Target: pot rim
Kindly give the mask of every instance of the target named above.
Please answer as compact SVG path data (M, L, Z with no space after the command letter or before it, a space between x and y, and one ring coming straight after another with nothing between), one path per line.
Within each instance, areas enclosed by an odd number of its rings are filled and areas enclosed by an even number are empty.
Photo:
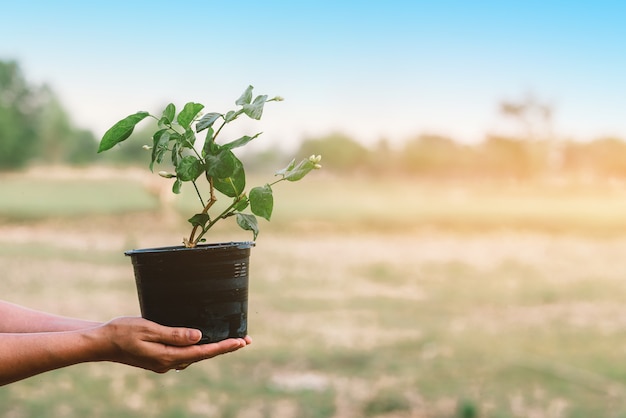
M182 245L134 249L123 252L127 257L135 254L138 254L172 252L185 251L197 251L217 249L235 248L240 249L248 249L255 246L255 242L251 241L233 241L229 242L225 242L202 244L192 248L189 248Z

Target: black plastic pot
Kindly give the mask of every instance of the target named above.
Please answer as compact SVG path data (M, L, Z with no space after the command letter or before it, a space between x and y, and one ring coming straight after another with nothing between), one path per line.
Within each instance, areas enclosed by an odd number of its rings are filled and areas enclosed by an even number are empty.
M215 244L201 245L195 248L186 248L182 246L140 249L125 252L132 260L142 317L163 325L195 328L201 330L203 335L199 345L219 341L232 337L239 338L247 336L248 302L248 271L250 250L255 244L251 242L232 242Z

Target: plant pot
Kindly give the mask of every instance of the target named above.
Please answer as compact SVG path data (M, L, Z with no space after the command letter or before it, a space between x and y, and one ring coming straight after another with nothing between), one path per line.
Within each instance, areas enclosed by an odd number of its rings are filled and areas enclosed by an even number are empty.
M247 336L248 302L248 271L250 250L255 244L251 242L233 242L202 245L190 249L182 246L140 249L125 252L132 260L142 317L166 326L195 328L202 331L202 338L198 344L203 344L220 341L229 338L241 338Z

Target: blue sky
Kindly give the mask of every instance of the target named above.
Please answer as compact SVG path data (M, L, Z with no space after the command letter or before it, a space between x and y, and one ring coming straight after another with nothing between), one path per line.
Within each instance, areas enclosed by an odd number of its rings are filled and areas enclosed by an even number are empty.
M194 1L105 1L11 2L0 7L0 59L16 59L30 82L51 84L78 125L99 134L119 119L138 110L157 112L169 101L181 105L190 100L205 103L208 111L227 111L249 83L255 86L255 92L284 96L286 100L267 109L262 121L245 127L264 131L267 144L295 145L304 137L341 131L370 145L383 137L396 144L423 132L448 135L462 142L479 142L485 134L508 128L497 110L501 100L520 100L530 94L555 108L554 129L561 136L584 141L608 134L626 139L626 1L395 1L240 1L236 2Z

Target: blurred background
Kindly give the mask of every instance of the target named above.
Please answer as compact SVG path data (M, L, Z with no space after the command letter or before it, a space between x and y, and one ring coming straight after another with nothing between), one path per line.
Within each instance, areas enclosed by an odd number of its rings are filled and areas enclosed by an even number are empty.
M134 138L103 155L95 152L104 131L125 116L144 109L158 115L167 103L201 102L211 111L225 113L250 83L258 94L281 95L286 101L267 104L262 121L248 121L224 133L233 137L264 132L240 157L249 165L249 185L263 184L292 159L321 153L323 167L299 183L277 185L273 221L263 223L251 261L250 326L253 347L162 376L119 365L85 363L0 388L0 416L14 417L626 417L626 338L626 256L626 60L623 53L626 5L613 1L579 2L414 1L362 2L124 2L113 0L102 4L70 1L3 3L0 14L0 255L2 299L55 313L105 321L119 315L139 315L131 265L122 252L132 248L178 244L187 232L186 220L195 208L194 193L170 194L171 183L148 171L150 134L141 124ZM226 224L214 232L211 240L251 239L246 233Z

